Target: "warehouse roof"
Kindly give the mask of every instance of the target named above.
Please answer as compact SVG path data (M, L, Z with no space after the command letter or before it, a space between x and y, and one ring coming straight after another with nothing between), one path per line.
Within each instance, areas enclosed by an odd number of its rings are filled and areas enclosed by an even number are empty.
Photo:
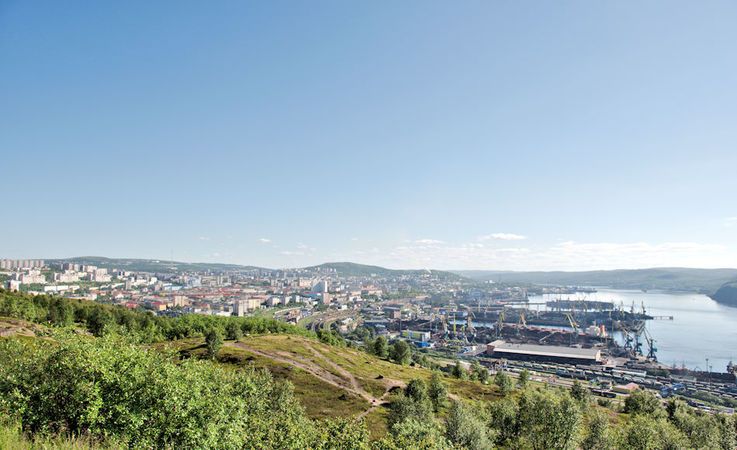
M587 359L600 360L600 350L592 348L582 348L553 346L526 344L514 344L499 340L488 344L490 350L495 353L522 354L542 356L550 356L564 358Z

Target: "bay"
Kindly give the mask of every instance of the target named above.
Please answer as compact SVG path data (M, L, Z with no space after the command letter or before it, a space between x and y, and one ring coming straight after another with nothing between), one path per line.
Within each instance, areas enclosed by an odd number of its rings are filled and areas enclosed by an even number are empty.
M563 298L610 301L618 305L622 303L628 310L634 301L637 311L644 305L648 314L654 316L673 316L673 320L648 320L647 327L656 342L658 361L668 365L684 366L693 369L706 370L706 358L712 371L725 372L729 360L737 362L737 308L725 306L702 294L652 291L600 289L595 293L568 295ZM562 298L558 294L547 294L540 296L530 296L531 302Z

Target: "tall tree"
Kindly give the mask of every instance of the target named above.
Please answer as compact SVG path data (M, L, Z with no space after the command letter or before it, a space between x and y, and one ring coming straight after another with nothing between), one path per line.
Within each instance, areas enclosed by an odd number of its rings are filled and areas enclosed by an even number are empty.
M571 396L579 402L582 407L588 406L590 399L590 393L588 389L578 380L574 380L574 381L571 387Z
M650 392L645 390L637 389L626 398L624 404L624 412L635 415L638 414L643 414L655 416L660 416L664 414L664 410L661 406L660 401Z
M373 341L372 351L375 355L381 358L386 358L388 355L389 349L387 341L384 336L379 336Z
M471 411L469 407L457 400L452 402L446 421L446 438L457 447L472 450L483 450L492 448L493 444L493 440L488 437L489 428L488 430L483 421L479 419L479 414Z
M460 361L456 361L456 363L452 368L452 372L451 372L454 377L460 379L465 379L467 376L467 371L462 365Z
M214 359L219 351L223 344L223 339L219 332L214 328L213 328L207 333L205 341L207 350L207 356L212 359Z
M598 410L593 410L588 419L587 435L581 445L582 450L611 450L613 447L609 433L609 419L605 414Z
M428 394L431 402L433 406L433 410L437 412L443 407L446 401L447 395L447 389L444 383L442 382L440 374L436 371L434 371L431 377L428 388Z
M530 378L530 372L526 369L522 369L519 374L517 383L519 387L519 388L523 389L526 388L529 382Z
M500 392L505 395L512 391L514 385L512 381L508 375L503 371L500 370L496 373L494 381L499 388Z
M411 399L416 402L423 402L429 400L427 389L426 385L423 380L417 379L412 379L407 385L405 389L405 395Z
M226 324L225 328L226 338L229 340L236 340L240 339L243 335L241 328L236 322L231 320Z
M411 361L412 353L411 349L407 341L399 340L392 345L391 354L391 359L398 364L405 365Z

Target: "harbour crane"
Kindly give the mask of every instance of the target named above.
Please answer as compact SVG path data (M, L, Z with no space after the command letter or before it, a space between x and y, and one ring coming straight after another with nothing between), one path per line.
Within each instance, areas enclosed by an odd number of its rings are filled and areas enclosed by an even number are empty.
M520 310L517 328L517 332L518 336L521 332L521 329L527 326L525 314L524 310Z
M467 318L466 331L471 334L475 335L476 331L474 325L473 327L472 319L475 318L475 314L473 312L471 307L467 307Z
M566 313L565 317L566 317L570 325L573 330L572 338L571 340L573 344L577 341L579 332L579 326L578 324L570 313Z
M656 355L657 349L655 346L655 340L652 336L647 329L644 329L644 335L647 343L648 349L647 358L652 361L657 361L657 357Z
M503 308L499 313L498 320L496 326L496 335L497 339L501 339L502 335L503 326L505 318L505 308Z

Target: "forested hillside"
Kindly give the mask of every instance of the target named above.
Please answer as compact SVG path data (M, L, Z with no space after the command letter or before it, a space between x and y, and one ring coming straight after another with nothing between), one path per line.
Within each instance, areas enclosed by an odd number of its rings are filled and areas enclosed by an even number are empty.
M492 376L479 364L466 369L457 363L439 372L435 363L404 345L366 336L362 348L349 348L339 335L322 332L318 335L268 319L189 316L173 319L96 303L41 296L34 297L0 291L0 352L0 448L56 447L99 448L141 448L386 449L419 448L610 449L735 448L736 423L732 416L699 414L676 399L665 404L648 392L638 392L621 405L604 400L594 401L587 389L576 383L572 389L551 388L523 373L517 380L502 372Z

